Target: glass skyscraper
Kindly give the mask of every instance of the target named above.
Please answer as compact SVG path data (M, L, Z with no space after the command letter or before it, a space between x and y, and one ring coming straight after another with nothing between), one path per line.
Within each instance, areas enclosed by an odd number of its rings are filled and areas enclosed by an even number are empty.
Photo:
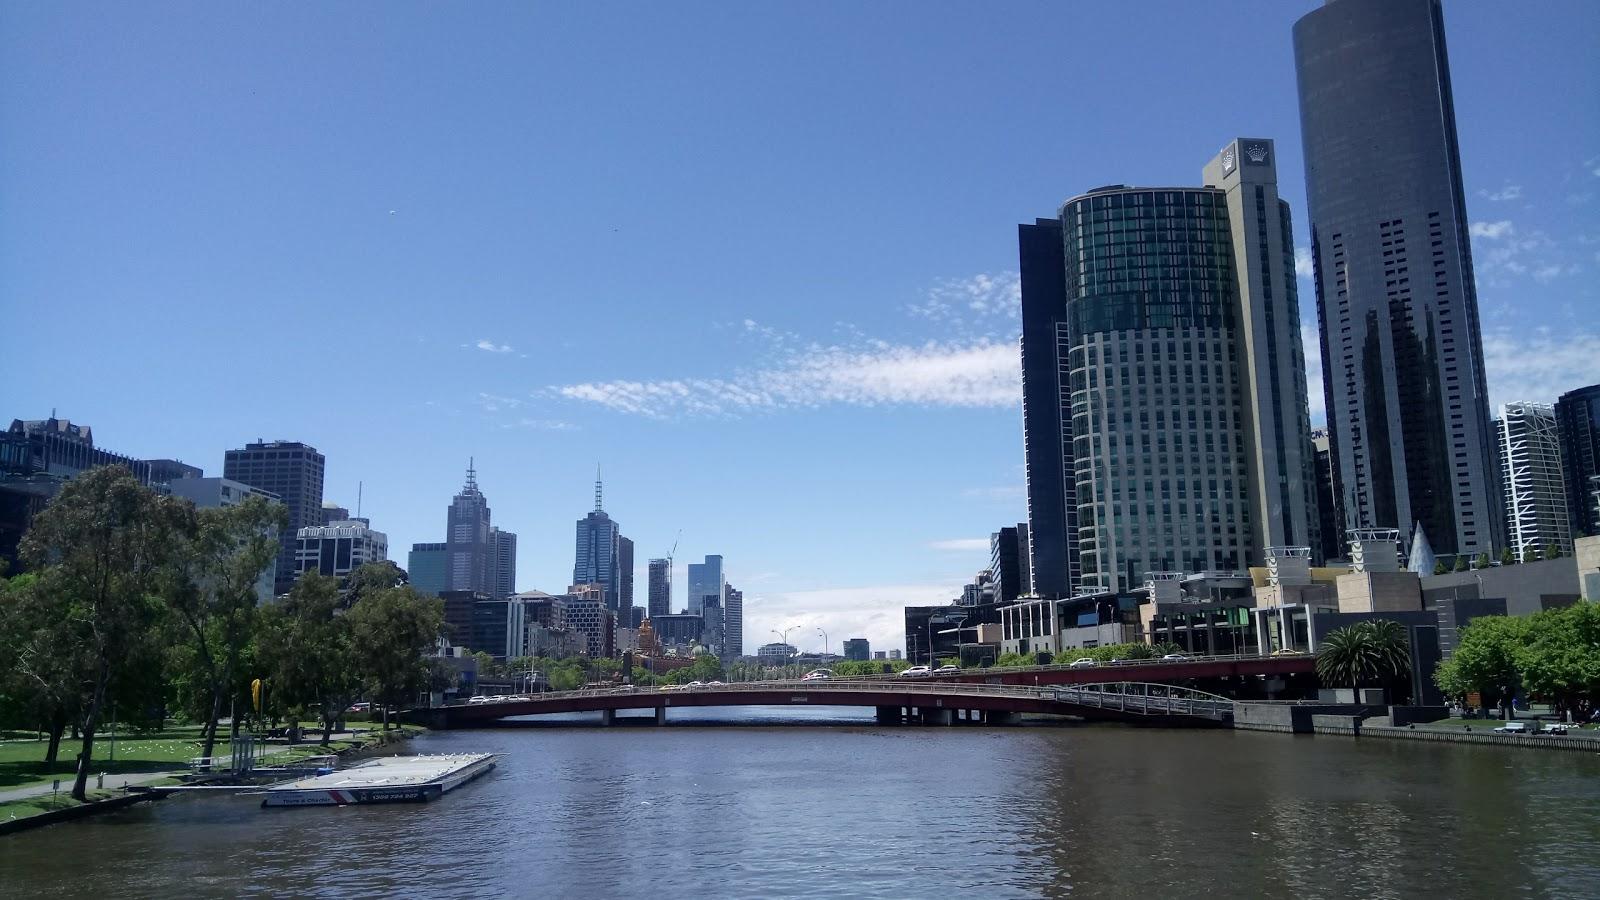
M614 612L620 610L623 587L621 538L619 526L602 508L602 482L597 478L595 485L595 509L576 522L575 559L573 585L595 584L603 586L605 606ZM629 553L631 565L631 543ZM628 590L631 596L631 582Z
M713 598L720 607L725 597L725 580L723 568L723 558L719 555L706 555L703 563L690 563L687 568L688 598L687 596L688 611L692 614L702 614L707 597Z
M477 484L475 469L469 461L464 487L453 499L447 514L447 566L448 590L492 594L491 555L491 511Z
M1539 559L1552 548L1567 556L1572 555L1573 547L1556 417L1550 405L1514 402L1502 406L1496 425L1501 482L1503 486L1509 546L1520 563Z
M1600 534L1600 451L1600 385L1592 385L1562 394L1553 407L1558 426L1571 535L1576 537Z
M1333 0L1298 20L1293 31L1328 423L1339 521L1346 527L1423 528L1439 555L1478 554L1503 544L1504 526L1493 449L1485 374L1441 7L1438 0Z

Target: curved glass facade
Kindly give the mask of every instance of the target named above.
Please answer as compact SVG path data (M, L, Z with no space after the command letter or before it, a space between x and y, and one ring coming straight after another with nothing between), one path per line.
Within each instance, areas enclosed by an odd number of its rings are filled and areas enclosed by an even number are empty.
M1067 325L1060 333L1064 415L1070 416L1079 531L1078 547L1083 585L1114 590L1136 588L1151 571L1240 571L1249 565L1252 513L1247 471L1249 434L1237 326L1238 291L1226 196L1221 190L1185 188L1100 190L1068 201L1061 210L1066 266Z

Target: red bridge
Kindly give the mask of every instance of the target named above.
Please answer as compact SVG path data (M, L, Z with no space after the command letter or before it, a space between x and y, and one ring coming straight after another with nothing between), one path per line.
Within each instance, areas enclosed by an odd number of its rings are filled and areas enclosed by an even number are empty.
M1225 697L1165 684L1122 682L1040 687L991 684L967 684L952 680L883 678L798 681L775 681L687 687L614 687L503 698L409 711L409 719L441 729L493 724L506 718L557 713L601 711L605 724L611 724L618 710L654 710L656 724L665 724L666 709L721 706L850 706L875 708L880 722L887 724L914 721L941 725L959 721L999 724L1013 722L1018 714L1046 714L1164 725L1224 725L1232 721L1233 702Z
M1093 666L1074 667L1070 664L1030 667L970 669L946 676L933 676L933 680L975 683L1033 686L1105 682L1111 680L1193 685L1198 681L1217 693L1234 696L1237 691L1226 686L1247 679L1299 676L1303 679L1315 677L1315 655L1306 653L1264 656L1250 655L1195 657L1174 660L1152 659L1097 663Z

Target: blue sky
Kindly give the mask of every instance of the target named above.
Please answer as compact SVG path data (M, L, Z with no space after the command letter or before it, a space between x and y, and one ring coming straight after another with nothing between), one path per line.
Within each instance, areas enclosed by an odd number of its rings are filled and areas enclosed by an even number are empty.
M718 551L747 599L747 651L787 624L803 648L864 634L879 650L902 643L901 605L945 600L987 560L986 534L1025 517L1015 347L1015 226L1100 183L1198 183L1201 166L1234 135L1276 138L1282 189L1306 243L1290 27L1314 2L1083 4L282 4L250 8L195 4L12 4L0 25L0 416L60 415L92 425L101 445L141 456L177 456L219 475L223 451L259 437L306 440L328 455L327 497L351 505L363 481L366 511L402 560L411 542L442 539L445 509L473 455L497 523L521 534L519 587L561 590L571 576L573 521L589 508L595 465L604 466L609 510L637 543L639 599L645 558L666 553L681 528L678 565ZM1445 4L1493 400L1551 400L1563 389L1599 381L1600 161L1600 7L1583 1L1531 5ZM1301 308L1315 334L1309 285Z

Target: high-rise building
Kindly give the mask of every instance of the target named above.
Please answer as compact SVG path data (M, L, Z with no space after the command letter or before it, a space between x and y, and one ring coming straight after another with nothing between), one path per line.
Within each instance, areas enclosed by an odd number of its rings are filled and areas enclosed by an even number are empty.
M321 520L320 524L327 525L342 521L354 521L351 511L337 503L330 501L324 501L321 508Z
M96 447L90 426L77 424L53 416L44 420L13 420L6 434L0 437L0 444L4 444L4 470L11 473L29 475L37 474L71 478L90 468L103 465L119 465L129 469L142 484L152 484L152 463Z
M363 564L387 560L387 536L358 521L346 521L329 525L307 526L297 531L297 575L314 570L329 576L344 577Z
M1346 527L1422 528L1441 556L1489 552L1504 540L1502 505L1492 458L1493 439L1441 6L1438 0L1331 0L1294 24L1294 43L1314 269L1338 520Z
M1061 367L1065 357L1058 351L1066 338L1066 296L1062 225L1059 219L1038 219L1034 225L1019 224L1019 249L1022 327L1021 346L1025 472L1029 531L1030 591L1043 596L1068 597L1079 583L1078 529L1071 416L1062 413L1070 408L1068 384Z
M204 474L202 468L171 459L152 459L143 461L150 465L150 484L155 485L165 485L173 481L202 478Z
M1573 544L1556 417L1552 406L1532 403L1513 403L1500 406L1500 418L1495 422L1498 439L1497 457L1500 462L1509 546L1520 563L1541 559L1552 547L1568 557L1573 553Z
M243 502L248 496L257 496L272 502L281 502L280 498L271 492L252 487L241 482L219 477L207 478L196 476L164 482L170 495L190 500L199 508L216 508L233 506Z
M491 526L489 536L489 558L488 563L490 595L496 599L501 599L515 595L517 539L517 534Z
M687 601L689 613L699 614L703 608L707 597L714 597L720 606L724 598L725 580L723 569L723 558L719 555L705 555L703 563L689 563L687 572L688 594Z
M606 586L598 583L572 584L567 597L563 598L568 627L584 636L586 654L592 658L609 658L614 654L617 622L616 611L610 608L605 597Z
M1312 431L1312 438L1315 455L1315 468L1317 509L1320 526L1319 530L1320 546L1316 547L1315 561L1321 563L1343 558L1345 553L1343 524L1337 518L1338 506L1335 499L1332 454L1327 430L1323 428Z
M407 571L409 583L418 593L429 596L439 596L449 590L448 571L448 544L444 542L414 543L408 555Z
M633 607L634 591L634 541L618 534L618 609L623 612Z
M299 531L303 528L324 526L322 509L325 459L315 448L299 441L250 442L242 449L226 450L223 477L277 495L287 509L287 524L280 536L280 551L276 567L275 592L281 594L289 591L298 575Z
M495 596L492 586L491 557L491 511L486 498L478 487L474 464L469 460L464 486L453 499L447 513L446 541L448 553L449 590L477 592Z
M864 638L851 638L844 641L843 648L844 658L849 661L869 661L873 658L869 641Z
M1006 526L991 534L991 564L989 570L993 585L994 598L999 602L1008 603L1014 602L1018 596L1029 593L1027 535L1029 530L1025 522L1014 526Z
M671 560L658 558L648 560L647 605L648 616L652 618L661 615L671 614Z
M1314 475L1288 206L1277 197L1273 143L1260 138L1231 141L1204 169L1205 188L1098 188L1064 203L1060 217L1065 265L1063 302L1051 346L1033 346L1024 321L1024 355L1054 352L1061 439L1053 450L1073 484L1062 491L1076 502L1078 586L1119 592L1141 585L1151 571L1243 571L1269 547L1316 542ZM1041 527L1030 476L1030 531L1035 588L1040 585Z
M1595 480L1600 477L1600 385L1592 385L1565 393L1555 403L1554 412L1558 425L1571 534L1575 537L1600 534L1600 508L1597 504L1595 492L1600 486Z
M726 587L724 617L724 634L723 657L729 661L743 656L743 593L730 585Z
M573 584L602 584L605 605L614 612L621 608L621 537L618 524L602 508L602 482L597 478L595 485L595 509L576 523L576 545Z

